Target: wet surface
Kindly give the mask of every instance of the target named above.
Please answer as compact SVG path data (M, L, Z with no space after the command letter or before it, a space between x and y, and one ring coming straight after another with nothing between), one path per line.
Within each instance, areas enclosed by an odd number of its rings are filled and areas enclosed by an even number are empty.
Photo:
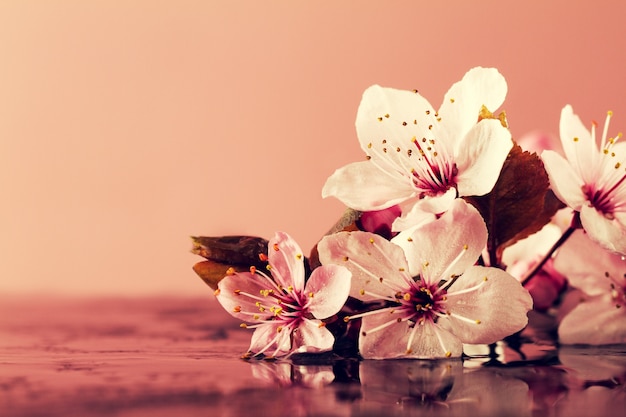
M7 416L220 416L439 416L626 416L626 346L595 348L559 348L540 343L523 345L519 351L502 345L495 360L480 355L467 360L423 361L373 361L339 360L330 356L296 359L290 363L239 359L249 344L250 331L238 328L238 322L225 314L211 297L197 298L54 300L0 298L0 415Z

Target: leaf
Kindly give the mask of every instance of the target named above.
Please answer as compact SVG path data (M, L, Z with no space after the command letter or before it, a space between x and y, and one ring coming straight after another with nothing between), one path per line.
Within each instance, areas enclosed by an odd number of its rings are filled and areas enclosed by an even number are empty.
M191 236L193 246L191 252L212 261L226 263L256 265L259 261L259 254L267 254L268 242L266 239L252 236L245 236L197 237Z
M191 239L193 244L191 252L207 259L194 265L193 269L207 285L216 290L218 282L227 275L227 271L230 269L240 272L249 270L251 266L264 269L268 263L262 257L267 254L268 240L259 237L249 236L196 237L192 236Z
M550 183L542 161L537 154L522 150L520 146L516 144L509 153L496 183L491 192L483 196L466 197L467 201L476 207L486 222L489 234L487 248L490 255L490 265L495 266L499 265L502 252L505 248L522 239L540 230L563 205L554 195L550 189Z

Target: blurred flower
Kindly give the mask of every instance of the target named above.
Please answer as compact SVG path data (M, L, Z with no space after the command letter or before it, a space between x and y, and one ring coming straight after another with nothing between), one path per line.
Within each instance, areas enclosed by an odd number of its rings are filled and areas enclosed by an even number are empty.
M268 269L271 273L271 277L251 266L250 272L233 272L221 280L215 293L219 302L232 315L246 322L257 323L250 326L242 323L242 327L255 328L249 350L257 355L264 354L274 357L297 352L320 352L332 349L334 337L320 319L325 319L338 312L346 301L350 286L350 273L346 268L334 265L324 266L314 269L305 286L305 275L304 258L298 244L286 233L278 232L269 243Z
M555 268L568 278L570 285L582 291L578 304L562 319L558 329L559 339L562 344L580 344L599 345L621 343L626 343L626 261L623 256L608 251L587 237L581 230L575 232L559 251L555 260Z
M567 105L561 112L560 134L566 158L551 150L543 151L542 156L554 192L563 202L580 214L580 221L590 237L612 251L626 253L626 144L616 144L617 140L621 137L621 132L614 138L607 138L608 126L612 112L608 113L599 147L596 138L596 126L594 122L590 133L584 126L578 116L574 114L571 106Z
M365 212L361 213L358 223L359 227L361 230L378 234L389 240L394 234L392 231L392 224L401 214L401 210L398 204L385 209Z
M484 118L478 122L481 111L494 110L502 104L507 90L506 81L496 69L478 67L471 70L448 91L438 112L418 93L374 86L365 91L357 114L356 127L359 141L367 156L367 160L346 165L329 177L322 191L323 197L334 196L351 208L362 211L380 210L399 204L402 210L402 218L393 224L394 230L403 230L424 219L423 212L439 214L447 210L453 200L460 196L483 195L492 190L503 164L512 146L511 134L498 119Z
M508 272L519 280L523 279L542 259L545 254L549 252L552 246L561 237L561 228L552 223L548 223L539 231L505 249L503 253L502 260ZM551 308L566 286L566 278L554 269L552 259L549 259L544 265L524 286L530 293L533 299L533 309L543 311Z
M403 232L390 242L377 235L365 232L343 232L325 237L317 246L322 264L344 264L353 274L350 295L363 301L381 300L387 303L386 307L350 316L349 320L362 318L359 348L362 357L379 359L400 357L421 358L456 357L462 354L462 343L492 343L523 328L527 322L526 312L532 307L531 297L515 278L500 269L483 267L474 265L486 243L487 233L485 223L475 208L458 198L441 218L424 226Z

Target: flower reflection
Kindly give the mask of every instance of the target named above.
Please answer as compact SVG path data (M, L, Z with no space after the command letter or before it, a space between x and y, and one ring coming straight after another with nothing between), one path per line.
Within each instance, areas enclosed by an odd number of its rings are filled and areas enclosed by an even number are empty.
M314 388L320 388L331 383L335 379L332 366L318 365L296 365L288 362L251 361L252 375L256 378L267 381L282 387L297 385Z
M369 410L377 410L386 415L431 415L434 411L437 415L456 416L477 416L530 415L528 396L528 385L522 381L484 368L480 369L464 368L461 360L418 360L376 361L366 360L361 363L361 379L363 394L363 404ZM389 409L389 404L396 404L396 408Z
M624 346L617 348L592 348L564 347L560 349L559 356L563 366L570 376L568 382L570 390L566 400L561 403L559 408L560 414L565 416L614 415L622 415L626 409L626 359Z

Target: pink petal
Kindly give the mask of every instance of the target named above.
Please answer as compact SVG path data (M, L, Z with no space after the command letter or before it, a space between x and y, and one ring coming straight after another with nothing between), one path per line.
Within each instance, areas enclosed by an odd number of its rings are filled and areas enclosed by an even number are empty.
M366 301L375 300L381 298L361 293L361 289L386 296L395 294L394 290L380 283L379 278L383 277L390 284L406 287L406 281L401 277L399 269L407 267L403 250L380 236L371 233L358 231L354 232L342 232L326 236L318 243L318 252L321 263L325 265L332 264L344 266L352 273L350 296Z
M582 230L576 230L559 250L554 262L555 269L567 277L570 285L581 290L589 296L611 293L611 280L607 279L605 272L626 288L626 279L623 275L626 271L626 263L620 255L609 252L592 240Z
M473 266L466 270L464 274L454 283L448 291L447 309L451 314L440 320L442 326L455 334L463 343L478 344L487 344L495 342L524 328L528 321L526 313L532 308L532 299L530 295L515 278L500 269L477 266Z
M409 178L402 173L394 171L383 171L371 161L363 161L349 164L335 171L327 180L322 191L322 197L326 198L331 196L337 198L347 206L356 210L368 211L385 209L415 196L415 191Z
M482 218L476 209L461 199L456 199L449 210L439 219L424 225L409 233L402 232L391 241L403 248L409 264L409 271L412 276L420 274L427 282L436 283L442 279L449 280L451 275L460 275L468 267L474 264L485 246L487 239L487 228ZM424 268L425 264L429 265Z
M293 334L294 351L301 352L307 352L312 353L328 351L332 349L335 339L331 332L323 326L319 320L309 320L305 319Z
M439 110L439 115L442 120L440 127L445 138L450 140L452 144L461 139L477 121L482 106L493 112L503 103L507 92L507 85L503 76L494 68L486 68L476 67L467 72L461 81L454 84L446 94Z
M455 159L459 173L456 179L459 196L480 196L486 194L492 190L499 176L504 162L513 145L510 131L502 126L499 120L491 119L485 119L477 124L473 125L457 149Z
M408 322L397 323L387 312L362 318L361 335L359 339L359 350L361 355L367 359L411 358L428 359L451 357L459 357L462 353L462 344L454 335L430 322L426 322L422 325L409 326ZM390 320L394 323L384 329L372 332L372 330ZM415 331L409 349L406 348L413 331Z
M594 208L584 204L581 209L581 222L585 230L591 238L610 251L623 254L626 254L626 225L619 222L618 218L609 219L603 214L599 212Z
M395 205L386 209L373 211L367 211L362 213L358 221L361 230L378 234L386 238L390 238L392 234L392 225L397 218L403 213L399 205Z
M269 264L272 268L271 273L277 283L285 288L291 286L298 291L302 291L304 287L305 274L303 252L297 243L287 234L283 232L277 232L272 240L270 240L268 246L268 256Z
M279 332L278 330L281 326L280 321L273 321L273 322L262 325L255 329L254 333L253 333L249 350L255 353L263 353L270 356L281 356L290 353L291 349L291 339L290 332L285 330Z
M304 290L305 295L312 294L313 296L309 306L309 310L317 319L324 319L331 316L339 311L345 303L350 291L351 283L351 273L347 268L337 265L323 265L313 270Z
M584 184L582 179L576 171L572 167L567 160L555 152L547 150L540 155L542 159L550 180L551 188L559 199L576 211L580 211L582 205L586 203L586 198L582 190Z
M563 319L558 328L559 339L562 344L587 344L592 345L621 344L626 343L626 307L616 308L609 295L604 295L591 298L581 303L576 307L567 315Z
M411 230L437 219L436 215L431 211L425 211L421 209L422 205L415 204L410 210L404 213L393 222L392 227L392 231L397 232ZM451 189L446 193L444 198L449 197L452 193L452 201L455 197L455 190ZM450 200L447 204L449 208L451 201ZM434 198L438 200L442 198ZM432 198L428 199L432 201Z
M269 309L265 312L260 311L256 304L257 300L246 296L245 293L258 296L262 290L274 289L265 279L247 272L244 272L224 277L218 284L218 291L216 291L216 298L225 310L235 317L243 321L250 322L254 322L270 318L272 314ZM252 314L258 314L260 319L254 319ZM271 297L266 299L271 302Z

